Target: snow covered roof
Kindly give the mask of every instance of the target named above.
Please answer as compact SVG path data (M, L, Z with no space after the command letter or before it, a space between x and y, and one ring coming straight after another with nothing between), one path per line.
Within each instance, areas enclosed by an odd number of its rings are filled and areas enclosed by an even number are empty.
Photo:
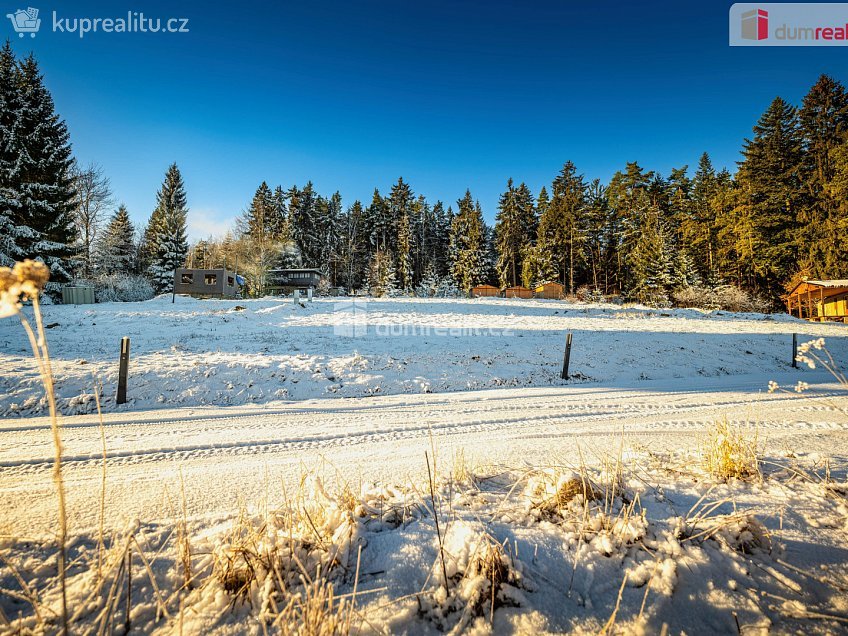
M826 280L810 279L799 282L787 295L787 297L809 293L813 288L820 291L815 293L825 293L824 290L832 290L825 294L827 297L840 294L848 290L848 279L832 279Z

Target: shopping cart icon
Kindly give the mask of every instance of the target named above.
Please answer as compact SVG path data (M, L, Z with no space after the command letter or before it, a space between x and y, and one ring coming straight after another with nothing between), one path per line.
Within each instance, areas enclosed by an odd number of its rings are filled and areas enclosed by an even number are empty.
M30 37L34 38L40 27L41 21L38 17L39 9L30 7L25 10L19 9L14 13L6 14L11 21L15 32L19 34L19 37L23 38L25 33L29 33Z

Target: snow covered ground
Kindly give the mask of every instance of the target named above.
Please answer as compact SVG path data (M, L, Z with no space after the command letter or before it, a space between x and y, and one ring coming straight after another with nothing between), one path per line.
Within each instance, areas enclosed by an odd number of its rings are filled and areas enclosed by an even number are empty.
M559 386L565 331L574 332L571 371L576 378L609 386L636 387L657 380L691 381L698 378L755 374L768 380L767 374L789 368L791 333L798 332L800 341L824 335L835 355L845 351L847 330L842 324L810 324L782 315L746 314L579 305L558 301L483 299L381 299L355 302L323 300L297 305L290 300L219 301L164 297L150 302L47 307L45 316L63 413L94 412L93 389L95 380L104 384L103 405L112 412L121 336L131 337L132 354L128 409L186 406L264 404L321 397L349 397L496 388ZM19 327L13 319L0 321L0 415L19 416L46 412L38 377Z
M108 537L101 596L126 585L120 559L130 544L136 555L131 627L136 633L259 633L289 595L305 594L299 576L319 565L341 595L357 592L352 624L363 633L597 633L613 615L615 631L687 633L837 633L848 629L848 392L821 369L790 368L791 333L801 342L823 335L836 360L846 360L845 325L801 323L789 317L578 305L555 301L487 300L370 300L365 307L322 300L302 307L289 301L207 301L159 299L148 303L48 308L49 339L63 408L63 433L72 561L69 594L80 624L97 632L104 607L91 599L99 522L104 518ZM5 412L0 435L0 610L30 627L41 625L16 575L37 591L42 616L58 608L53 535L57 522L49 423L40 410L38 381L14 320L0 321L0 406ZM724 482L704 470L703 455L708 428L724 419L757 442L762 476ZM246 527L254 553L272 557L280 572L270 575L252 560L257 579L240 595L220 564L243 564ZM131 404L113 405L118 340L123 334L132 337ZM106 494L101 514L102 438L90 397L95 376L103 381L106 404ZM565 331L574 332L570 382L559 380ZM194 580L184 587L181 519L186 521ZM560 500L558 493L573 479L590 479L590 490ZM481 570L479 555L495 553L498 568ZM791 389L800 379L812 385L808 395L796 395ZM768 393L769 379L791 390ZM437 458L431 494L427 466ZM438 547L435 510L445 551Z

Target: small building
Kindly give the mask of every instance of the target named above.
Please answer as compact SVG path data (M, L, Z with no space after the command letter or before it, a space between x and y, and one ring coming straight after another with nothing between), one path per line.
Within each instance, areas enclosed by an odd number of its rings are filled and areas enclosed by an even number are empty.
M325 278L320 269L273 269L268 272L266 279L266 290L273 295L285 295L294 293L296 291L301 291L305 292L310 289L315 290Z
M474 298L485 297L497 297L500 295L500 291L497 287L487 284L479 285L471 288L470 296Z
M535 295L537 298L550 299L562 299L564 296L564 285L554 282L545 282L535 288Z
M174 290L176 294L185 294L198 297L236 298L240 287L240 276L223 268L211 269L178 268L175 272Z
M806 280L797 284L785 297L788 313L799 318L817 321L833 320L845 322L848 317L848 280L844 279L834 280Z
M504 298L518 298L529 299L533 297L533 291L528 288L521 286L515 286L511 287L507 287L504 291Z

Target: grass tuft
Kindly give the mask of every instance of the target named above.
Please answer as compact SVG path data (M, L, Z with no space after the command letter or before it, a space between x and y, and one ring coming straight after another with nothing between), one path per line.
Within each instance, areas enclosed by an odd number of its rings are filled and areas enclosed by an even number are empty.
M711 476L720 481L725 482L731 479L750 479L760 476L758 445L758 434L756 428L752 434L746 434L740 427L731 425L726 419L716 421L708 430L706 445L702 451L702 455L705 469Z

